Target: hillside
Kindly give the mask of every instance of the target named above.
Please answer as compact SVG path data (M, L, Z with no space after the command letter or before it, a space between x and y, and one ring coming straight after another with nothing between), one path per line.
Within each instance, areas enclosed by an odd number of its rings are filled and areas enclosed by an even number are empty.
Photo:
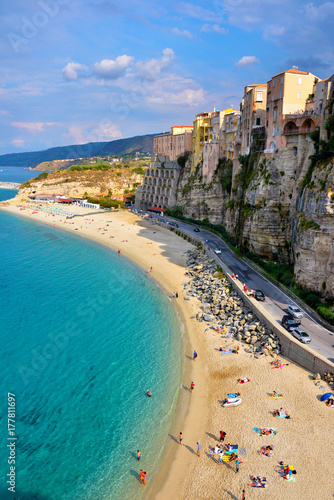
M50 174L43 173L36 177L22 184L15 199L22 201L28 200L30 195L41 194L52 194L77 197L92 197L98 195L106 195L112 197L119 196L125 193L134 193L138 185L142 183L143 174L137 168L110 168L106 170L98 170L95 166L93 170L85 169L81 171L71 170L58 171Z
M0 155L0 166L10 166L33 167L40 163L55 160L79 158L90 156L102 156L108 154L112 155L132 153L137 151L153 153L153 138L155 134L122 139L108 142L95 142L79 145L74 145L52 148L42 151L19 153Z

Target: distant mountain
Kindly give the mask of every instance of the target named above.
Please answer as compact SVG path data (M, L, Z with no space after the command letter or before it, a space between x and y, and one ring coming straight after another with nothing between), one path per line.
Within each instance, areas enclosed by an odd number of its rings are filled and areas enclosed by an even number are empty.
M96 156L124 154L135 152L153 152L153 138L155 134L122 139L106 142L95 142L79 145L73 145L60 147L56 147L42 151L21 153L16 153L0 155L0 166L10 166L33 167L42 162L60 159L65 159L78 158L90 156Z

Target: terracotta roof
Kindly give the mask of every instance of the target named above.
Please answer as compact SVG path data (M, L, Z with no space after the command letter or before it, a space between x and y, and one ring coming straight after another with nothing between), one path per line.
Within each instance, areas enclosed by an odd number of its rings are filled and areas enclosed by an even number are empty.
M287 73L297 74L308 75L311 73L307 72L306 72L295 69L292 68L292 69L287 70L273 76L272 78L274 78L282 74Z
M247 85L246 87L267 87L267 84L249 84L251 85Z
M170 128L193 128L193 126L191 125L181 125L177 126L173 126Z

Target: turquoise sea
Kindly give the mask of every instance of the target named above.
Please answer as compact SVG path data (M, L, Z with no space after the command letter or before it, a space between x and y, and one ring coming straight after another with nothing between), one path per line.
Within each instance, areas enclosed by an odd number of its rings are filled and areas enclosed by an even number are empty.
M1 435L2 443L0 455L2 475L0 498L19 500L115 500L140 499L144 490L138 479L139 468L146 468L149 482L157 469L167 438L181 383L181 340L178 320L169 300L147 275L123 257L96 243L58 229L0 211L0 300L1 322L0 334L1 348ZM15 442L16 494L8 492L5 477L8 472L7 392L15 394L16 406ZM7 199L16 192L0 189L0 199ZM135 458L137 448L143 453L140 465ZM153 392L152 399L146 396L147 388Z

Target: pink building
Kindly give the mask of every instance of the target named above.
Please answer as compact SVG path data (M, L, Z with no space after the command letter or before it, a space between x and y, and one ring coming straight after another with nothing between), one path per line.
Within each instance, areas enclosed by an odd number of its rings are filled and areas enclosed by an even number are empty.
M273 154L275 150L286 146L286 134L297 133L298 130L307 133L315 129L316 122L312 116L305 111L306 100L313 94L314 83L320 81L315 75L293 68L274 76L267 84L267 97L266 120L267 139L265 152ZM300 124L296 122L296 118L301 118Z
M189 151L190 152L192 148L192 134L193 126L172 126L170 133L161 134L154 137L154 148L153 150L155 154L166 156L172 161L174 161L180 156Z

